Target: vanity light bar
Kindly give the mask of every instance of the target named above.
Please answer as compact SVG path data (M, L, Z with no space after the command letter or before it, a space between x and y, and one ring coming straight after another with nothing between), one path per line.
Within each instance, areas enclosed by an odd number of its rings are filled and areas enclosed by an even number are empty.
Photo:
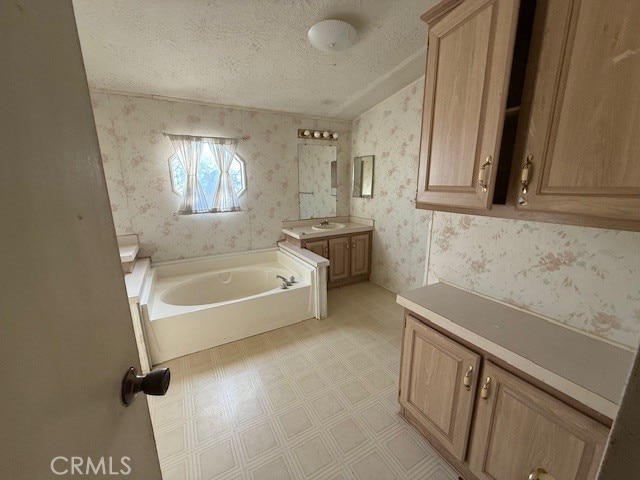
M325 130L316 130L302 129L298 129L298 138L302 138L313 139L334 141L338 139L340 135L336 132L333 132Z

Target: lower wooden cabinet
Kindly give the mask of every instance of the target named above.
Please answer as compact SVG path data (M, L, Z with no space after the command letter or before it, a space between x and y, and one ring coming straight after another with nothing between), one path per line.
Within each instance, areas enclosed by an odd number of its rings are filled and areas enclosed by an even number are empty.
M336 237L328 239L329 249L329 258L330 262L329 271L329 282L341 280L348 278L350 275L350 265L349 236L343 237Z
M543 469L555 479L587 480L596 478L597 470L604 451L609 429L518 377L487 361L483 370L482 385L487 384L486 398L479 399L477 403L473 437L470 448L469 462L471 471L481 480L495 480L528 479L530 474L538 467Z
M465 480L527 480L537 468L544 470L555 480L595 480L609 432L607 427L520 377L489 362L481 351L475 352L410 315L406 315L400 376L399 401L405 415L464 476Z
M352 235L349 237L350 243L350 275L353 276L368 275L370 271L370 234L366 233L367 234Z
M325 258L329 258L329 251L328 242L325 238L325 240L311 241L306 243L304 247L309 250L316 254Z
M302 241L288 238L289 241L330 260L328 276L328 287L333 287L368 280L371 264L371 242L372 236L371 232L366 232L350 235L334 236L318 239Z
M399 402L454 455L460 460L464 460L468 440L478 372L480 356L428 327L412 317L407 315L403 347L402 369Z

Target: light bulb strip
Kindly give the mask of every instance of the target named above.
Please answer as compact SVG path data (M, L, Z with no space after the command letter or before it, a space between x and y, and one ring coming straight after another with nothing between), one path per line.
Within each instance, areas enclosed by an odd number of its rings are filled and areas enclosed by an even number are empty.
M339 133L337 132L327 130L305 129L298 129L298 138L317 140L337 141L339 137Z

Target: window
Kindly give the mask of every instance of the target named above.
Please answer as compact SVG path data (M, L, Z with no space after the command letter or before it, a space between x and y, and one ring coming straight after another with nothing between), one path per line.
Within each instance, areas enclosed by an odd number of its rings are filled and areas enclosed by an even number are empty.
M182 197L179 214L236 211L240 209L237 199L246 191L246 179L244 161L235 152L236 141L232 139L206 138L196 137L174 136L170 135L176 153L169 158L169 165L171 184L173 192ZM182 159L197 158L195 169L194 181L190 192L186 192L188 178L187 169L194 168L192 164ZM221 175L226 168L227 176Z

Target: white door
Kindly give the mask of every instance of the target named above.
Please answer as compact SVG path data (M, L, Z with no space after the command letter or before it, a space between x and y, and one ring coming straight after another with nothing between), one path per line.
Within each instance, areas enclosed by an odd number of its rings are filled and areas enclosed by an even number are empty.
M161 477L146 398L141 394L129 408L121 403L121 381L128 367L139 366L95 128L71 1L0 0L0 417L0 478L10 480L78 477L123 478L153 480Z

